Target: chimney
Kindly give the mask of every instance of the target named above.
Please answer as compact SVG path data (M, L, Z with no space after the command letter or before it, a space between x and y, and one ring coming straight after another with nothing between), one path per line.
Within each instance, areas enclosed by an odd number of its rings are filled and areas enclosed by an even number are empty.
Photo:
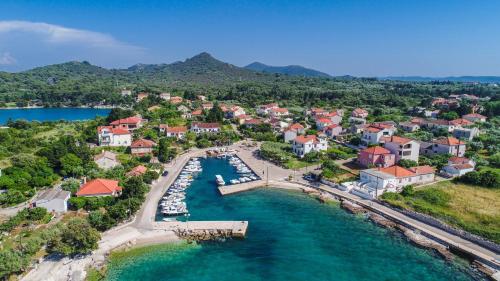
M87 178L85 175L82 179L82 185L83 185L87 183Z

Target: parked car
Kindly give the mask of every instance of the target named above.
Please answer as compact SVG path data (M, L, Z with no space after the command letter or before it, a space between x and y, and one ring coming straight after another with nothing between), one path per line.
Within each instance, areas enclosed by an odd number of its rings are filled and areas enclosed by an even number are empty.
M168 171L163 171L162 176L165 177L168 175Z

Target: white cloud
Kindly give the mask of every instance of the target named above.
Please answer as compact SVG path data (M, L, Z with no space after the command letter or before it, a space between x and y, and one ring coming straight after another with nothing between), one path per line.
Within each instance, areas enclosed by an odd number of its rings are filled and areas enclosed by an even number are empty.
M74 43L79 43L88 47L128 50L137 51L143 50L143 48L122 42L107 34L91 31L71 28L40 22L18 21L0 21L0 39L2 34L13 33L33 33L41 36L45 42L53 44Z
M18 61L13 57L11 56L9 52L5 52L1 54L0 55L0 65L12 65L16 63Z

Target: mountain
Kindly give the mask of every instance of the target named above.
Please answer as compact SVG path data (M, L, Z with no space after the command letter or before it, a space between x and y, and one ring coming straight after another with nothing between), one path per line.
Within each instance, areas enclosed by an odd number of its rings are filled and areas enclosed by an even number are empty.
M160 79L172 82L185 82L207 84L217 84L229 82L244 81L259 81L273 79L268 75L264 75L260 73L226 63L216 59L206 52L204 52L180 62L176 62L169 64L137 64L123 71L129 74L140 75L146 78L156 80Z
M448 82L481 83L500 83L500 76L460 76L438 77L434 77L412 76L391 76L387 77L381 77L378 79L385 80L393 80L411 82L429 82L433 81Z
M247 69L259 72L270 73L275 73L284 74L292 76L317 77L330 78L332 77L330 75L319 71L307 68L298 65L278 66L270 66L259 62L255 62L243 67Z

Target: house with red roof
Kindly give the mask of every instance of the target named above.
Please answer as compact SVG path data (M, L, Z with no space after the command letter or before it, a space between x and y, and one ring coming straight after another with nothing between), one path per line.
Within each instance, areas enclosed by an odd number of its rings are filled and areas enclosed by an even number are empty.
M129 117L113 121L109 124L114 128L119 128L124 129L130 131L132 131L142 127L143 123L144 120L142 118L135 116L131 117Z
M147 169L146 167L142 165L139 165L135 167L128 172L126 174L127 177L131 177L144 175L147 171Z
M446 176L450 177L454 177L461 176L469 172L470 172L474 171L476 163L472 160L464 157L462 157L453 156L449 158L447 165L442 168L441 173Z
M392 136L388 137L382 137L380 141L386 149L387 149L396 156L396 163L403 159L410 160L418 162L420 150L420 143L416 141L411 139L398 136Z
M100 126L97 128L98 140L100 146L130 146L132 142L132 134L128 130L120 128L114 128L111 126Z
M371 167L380 167L384 168L386 167L393 166L396 162L396 158L394 154L389 150L379 146L373 146L360 151L358 154L357 161L360 165L368 168Z
M337 137L338 136L342 133L343 128L340 125L336 124L331 124L323 129L323 131L328 137L333 138Z
M192 111L190 115L192 117L199 117L203 116L203 110L201 109L196 109Z
M183 139L185 135L187 132L187 127L185 126L175 126L171 127L166 124L161 124L160 123L159 128L160 133L164 134L168 137L172 137L178 139Z
M269 115L271 110L271 109L278 108L280 108L279 107L277 103L269 103L271 104L267 104L258 106L257 110L257 114L262 115Z
M197 122L193 122L191 125L190 131L196 133L196 134L205 133L218 133L221 129L219 124L217 123L209 123Z
M142 156L147 154L151 154L155 145L156 147L156 143L150 140L144 139L140 139L135 141L131 144L131 155Z
M283 133L284 140L286 143L290 143L291 142L299 135L301 135L305 133L305 129L304 126L299 123L295 123L286 128L285 131Z
M411 185L418 185L433 182L435 178L435 170L430 166L420 166L409 168L404 168L396 165L394 166L368 169L360 171L360 181L358 184L366 187L376 192L369 192L376 197L380 196L384 191L400 191L404 186Z
M333 123L329 118L323 117L317 117L315 121L317 129L321 131L326 127L333 124Z
M178 96L174 96L170 98L170 103L173 104L179 104L183 102L183 98Z
M118 186L118 181L106 179L98 178L85 183L81 186L75 196L81 197L100 196L119 196L122 191L122 187Z
M149 93L143 92L139 92L141 93L138 93L136 100L138 102L139 102L145 99L149 96Z
M362 142L366 145L372 144L376 144L380 143L380 139L383 137L388 137L393 135L396 131L396 129L394 125L382 123L375 123L367 126L363 131L362 138L361 137Z
M214 106L215 105L211 102L207 102L202 104L202 109L205 110L209 110L213 108Z
M462 127L469 126L474 124L474 122L472 122L466 119L462 118L458 118L450 121L451 124L455 125L455 127Z
M280 118L286 116L288 116L290 114L287 108L281 108L277 107L279 108L271 108L269 112L272 119L273 118Z
M467 114L462 116L462 118L472 122L486 122L487 118L487 117L480 114L474 113L470 113L472 114Z
M466 143L454 137L442 137L435 139L430 143L422 142L420 148L420 153L426 155L445 154L449 154L454 156L463 157L465 153L466 149Z
M326 151L328 147L328 143L326 139L322 137L320 137L313 135L308 135L304 136L300 135L295 138L292 144L292 151L300 158L304 157L307 153L314 152Z
M236 118L238 117L246 114L245 110L241 107L237 105L233 105L225 110L225 118L230 119Z
M255 118L250 118L252 119L248 119L244 121L244 123L245 127L252 128L259 125L263 124L263 121L261 119Z
M360 118L364 119L368 117L368 111L364 109L360 108L355 108L351 113L351 117Z

